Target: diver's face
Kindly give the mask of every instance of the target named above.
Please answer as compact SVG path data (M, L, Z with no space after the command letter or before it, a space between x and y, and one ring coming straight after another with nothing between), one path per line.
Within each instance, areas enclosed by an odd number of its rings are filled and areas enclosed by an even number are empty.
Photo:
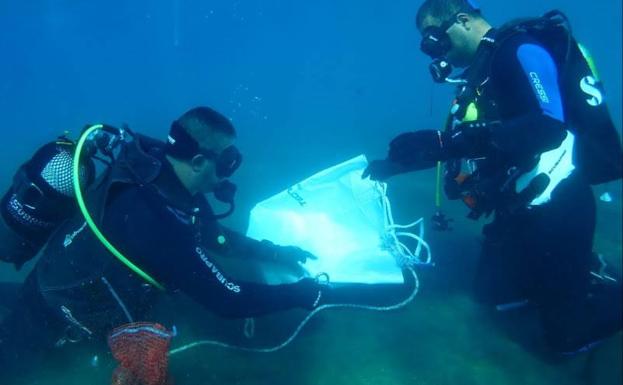
M216 159L202 154L197 154L191 161L194 178L200 192L205 194L213 192L216 186L222 180L217 176L216 165ZM228 147L232 145L234 141L234 138L220 133L214 133L207 142L202 144L201 149L218 156Z
M445 30L451 43L450 48L445 55L445 59L455 67L465 67L469 65L475 53L471 43L472 37L471 19L468 14L460 13L448 20L440 20L433 17L427 17L422 23L420 27L420 33L424 34L428 27L440 27Z

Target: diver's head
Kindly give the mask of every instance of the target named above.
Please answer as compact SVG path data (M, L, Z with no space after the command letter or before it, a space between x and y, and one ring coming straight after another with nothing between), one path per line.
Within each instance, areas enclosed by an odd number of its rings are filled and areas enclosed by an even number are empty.
M166 154L178 177L191 194L213 192L218 184L224 179L232 175L239 166L242 159L240 153L233 144L236 136L235 128L229 120L218 112L208 107L196 107L186 112L176 120L172 124L167 143Z
M435 60L443 59L457 67L465 67L470 66L482 38L491 27L489 23L481 16L479 8L470 0L426 0L419 9L416 18L416 25L422 35L421 50Z

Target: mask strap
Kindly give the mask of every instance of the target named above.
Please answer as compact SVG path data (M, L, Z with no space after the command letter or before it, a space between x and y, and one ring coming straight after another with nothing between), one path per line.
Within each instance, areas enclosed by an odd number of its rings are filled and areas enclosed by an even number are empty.
M179 122L174 121L171 126L170 132L167 139L165 150L167 154L175 158L182 159L190 159L200 152L199 144L186 132Z

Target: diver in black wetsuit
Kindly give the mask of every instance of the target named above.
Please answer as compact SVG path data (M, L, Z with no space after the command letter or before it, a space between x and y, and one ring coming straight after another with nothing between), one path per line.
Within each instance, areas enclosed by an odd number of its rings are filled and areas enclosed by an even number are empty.
M113 166L86 189L86 204L94 221L110 243L139 269L133 271L117 260L88 226L83 215L74 215L57 228L40 252L40 259L26 281L13 311L0 325L0 369L16 363L29 363L33 352L46 353L52 347L87 339L102 340L111 329L121 324L143 320L149 309L163 292L181 291L209 309L224 317L249 317L292 308L312 309L328 303L357 303L375 305L394 303L412 288L414 283L409 274L405 274L406 284L385 289L377 285L352 285L336 288L307 277L293 284L271 285L243 282L231 277L215 263L213 256L259 259L298 263L314 256L298 248L277 246L267 241L256 241L221 226L217 220L224 216L214 214L204 194L213 192L218 199L233 205L235 186L226 180L240 165L241 155L233 144L235 132L229 120L210 108L198 107L187 112L172 124L167 143L136 134L122 149Z
M555 11L542 18L518 21L496 29L491 27L474 4L468 0L428 0L419 8L416 25L422 34L422 50L434 59L430 70L436 81L459 83L445 131L423 130L401 134L392 141L386 160L373 161L365 174L379 181L400 173L433 167L440 161L445 162L445 189L449 199L462 199L471 210L470 217L474 219L494 213L494 221L484 227L484 243L476 279L476 297L482 302L503 308L512 303L524 303L526 298L537 306L547 340L555 350L567 353L588 349L596 342L621 329L621 280L606 272L591 250L595 225L595 204L590 184L621 178L621 143L603 100L603 90L586 52L558 22L564 15ZM459 78L451 78L452 66L466 68Z

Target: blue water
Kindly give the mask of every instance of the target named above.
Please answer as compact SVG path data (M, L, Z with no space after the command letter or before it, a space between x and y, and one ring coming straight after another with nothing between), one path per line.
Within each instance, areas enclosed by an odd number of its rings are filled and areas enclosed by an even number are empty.
M239 186L238 210L226 223L244 231L248 210L255 204L316 171L363 153L375 158L384 154L389 140L402 131L421 128L441 128L453 88L433 85L427 70L428 59L418 50L419 36L413 24L418 1L320 0L311 2L242 0L220 1L195 0L121 1L31 0L0 3L0 113L2 128L0 186L6 189L16 168L37 146L68 130L76 135L85 124L94 122L127 123L135 130L163 138L172 120L193 105L210 105L230 117L237 128L245 162L234 180ZM439 270L425 272L421 296L408 309L390 315L343 311L321 315L289 349L272 355L245 354L213 348L203 348L171 360L177 384L221 383L234 384L610 384L621 383L621 336L609 341L593 355L554 361L514 342L503 330L514 327L492 317L471 301L467 289L478 248L479 224L464 220L465 209L449 203L445 209L457 220L453 233L433 234L430 240L441 261ZM505 1L481 0L480 4L494 25L515 17L537 15L557 7L570 17L576 37L590 48L605 83L610 111L620 131L622 115L622 7L620 1ZM104 352L97 369L89 366L94 353L86 350L67 361L59 359L33 375L27 384L108 384L112 365ZM433 173L424 173L395 179L390 192L398 220L433 214ZM615 200L610 204L600 203L595 246L621 271L621 183L595 187L598 193L610 190ZM179 342L224 333L233 339L239 338L241 324L220 322L189 303L175 305L178 322L185 326ZM264 336L276 332L269 322L295 324L299 313L258 323ZM7 264L0 264L0 280L20 280L28 269L16 273Z

